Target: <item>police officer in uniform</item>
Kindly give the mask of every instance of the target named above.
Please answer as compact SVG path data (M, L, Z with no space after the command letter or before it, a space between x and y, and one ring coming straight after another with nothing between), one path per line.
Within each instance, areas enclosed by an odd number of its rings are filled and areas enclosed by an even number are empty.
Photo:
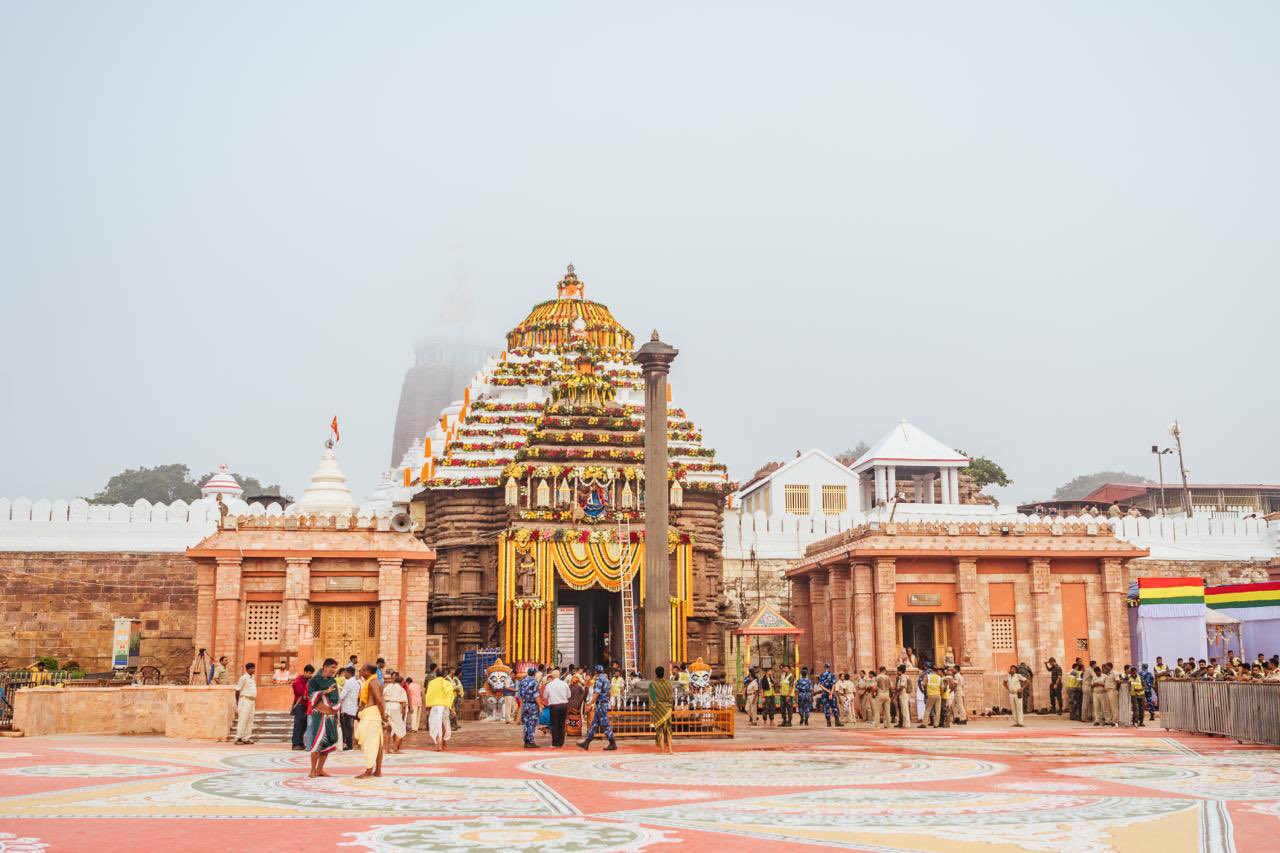
M583 741L578 744L581 749L588 750L596 731L603 731L608 741L605 751L616 750L617 748L609 716L611 693L611 683L609 677L605 674L603 665L596 665L596 677L593 689L595 696L595 710L591 725Z

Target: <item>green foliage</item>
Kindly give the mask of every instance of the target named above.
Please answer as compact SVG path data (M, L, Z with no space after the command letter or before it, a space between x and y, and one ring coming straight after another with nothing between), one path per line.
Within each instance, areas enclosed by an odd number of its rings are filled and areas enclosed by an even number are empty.
M835 457L839 462L847 467L852 465L854 462L868 451L871 447L864 441L859 441L855 446L840 453Z
M176 463L146 468L128 469L110 478L105 488L87 500L96 504L132 504L141 498L153 503L162 502L168 504L180 499L189 502L200 498L200 484L208 479L212 472L198 479L192 479L188 465ZM280 495L280 485L264 485L255 477L237 475L236 479L250 496L271 494Z
M968 467L962 469L962 473L971 478L980 490L988 485L993 485L1004 487L1011 485L1013 481L1009 478L1003 468L997 463L983 456L971 456L963 451L957 451L971 460Z
M54 671L58 670L58 662L55 656L43 656L38 658L33 662L35 665L39 665L43 664L45 670L50 671Z
M1101 471L1090 474L1080 475L1059 487L1054 491L1053 500L1072 500L1081 499L1106 483L1134 483L1149 484L1154 481L1142 476L1119 471Z

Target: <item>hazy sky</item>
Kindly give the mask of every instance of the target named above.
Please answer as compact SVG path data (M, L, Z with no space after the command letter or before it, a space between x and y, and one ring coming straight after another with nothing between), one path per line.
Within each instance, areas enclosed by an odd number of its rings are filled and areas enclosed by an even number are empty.
M1016 482L1002 497L1036 499L1078 473L1116 467L1155 477L1150 447L1180 417L1193 480L1280 482L1280 396L1275 381L1280 209L1280 3L653 3L627 8L601 3L7 3L0 7L0 495L89 495L121 468L180 461L204 471L222 463L301 493L335 411L344 425L339 457L358 495L368 494L387 460L401 379L417 337L439 328L446 303L468 306L464 337L499 343L573 260L588 289L640 337L655 327L679 349L673 389L737 479L797 449L874 441L903 416L952 445L999 460Z

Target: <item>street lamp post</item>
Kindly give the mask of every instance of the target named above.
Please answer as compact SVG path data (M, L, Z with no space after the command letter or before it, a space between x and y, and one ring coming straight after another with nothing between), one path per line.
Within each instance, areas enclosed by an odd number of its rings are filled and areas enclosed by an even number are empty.
M1167 502L1165 495L1165 485L1163 476L1162 455L1172 453L1173 448L1159 448L1158 445L1151 445L1151 452L1156 456L1158 468L1159 480L1160 508L1159 515L1163 517L1166 513Z
M1175 439L1183 488L1183 497L1184 511L1189 519L1193 517L1192 502L1182 448L1180 427L1176 418L1169 427L1169 432Z

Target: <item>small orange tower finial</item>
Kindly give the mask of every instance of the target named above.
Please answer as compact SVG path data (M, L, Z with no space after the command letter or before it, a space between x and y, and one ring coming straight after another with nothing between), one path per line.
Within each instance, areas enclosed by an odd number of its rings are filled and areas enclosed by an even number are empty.
M562 300L567 299L582 299L584 290L583 284L576 275L574 265L570 262L567 267L567 271L563 279L558 282L557 289L557 298Z

